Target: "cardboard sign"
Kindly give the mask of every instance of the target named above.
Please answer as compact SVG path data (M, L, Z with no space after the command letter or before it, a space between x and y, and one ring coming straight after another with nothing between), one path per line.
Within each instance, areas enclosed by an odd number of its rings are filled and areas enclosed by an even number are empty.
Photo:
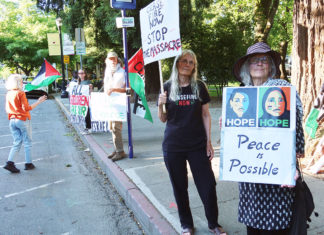
M223 94L222 126L221 135L221 148L220 179L241 182L295 185L294 177L296 170L296 105L296 91L294 87L247 87L245 88L225 88Z
M146 64L156 61L175 56L181 54L181 44L179 24L179 0L155 0L150 4L146 7L140 11L140 15L141 35L143 52L144 62Z
M109 132L109 121L120 121L125 122L127 121L126 108L126 93L120 93L114 92L109 96L105 93L96 92L92 92L91 95L90 108L91 106L91 124L92 128L91 128L93 132Z
M70 95L70 114L71 122L74 123L81 123L85 121L85 118L87 114L89 105L89 85L76 85L72 87Z

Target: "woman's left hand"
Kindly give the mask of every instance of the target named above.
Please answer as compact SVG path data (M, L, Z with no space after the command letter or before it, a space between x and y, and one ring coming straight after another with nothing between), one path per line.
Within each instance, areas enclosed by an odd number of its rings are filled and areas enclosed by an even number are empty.
M294 179L296 182L299 177L299 173L297 169L296 168L296 173L295 174ZM281 188L285 188L286 187L291 188L295 187L295 185L281 185Z
M207 148L206 146L207 156L208 156L210 161L213 159L214 155L214 150L212 145L210 141L207 141Z

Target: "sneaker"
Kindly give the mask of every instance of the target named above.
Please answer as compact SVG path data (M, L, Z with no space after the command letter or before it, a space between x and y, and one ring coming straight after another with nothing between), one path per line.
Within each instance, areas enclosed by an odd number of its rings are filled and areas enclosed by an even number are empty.
M10 161L9 160L3 168L11 172L12 173L18 173L21 171L15 166L14 162Z
M35 168L34 164L32 163L26 163L25 166L24 170L31 170Z
M116 151L113 151L110 155L106 156L110 159L112 158L116 155Z
M86 135L91 134L91 130L86 128L87 129L83 129L85 130L81 132L82 135Z
M116 161L120 160L127 157L126 153L123 151L121 152L117 152L115 156L110 159L115 162Z

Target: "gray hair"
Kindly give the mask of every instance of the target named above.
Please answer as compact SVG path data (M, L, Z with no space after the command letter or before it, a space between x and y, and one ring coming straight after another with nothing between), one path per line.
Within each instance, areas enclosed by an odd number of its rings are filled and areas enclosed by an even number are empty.
M23 80L22 76L19 74L13 74L11 75L7 78L5 86L7 90L12 90L17 89L22 90L23 88L21 84L21 83Z
M171 82L170 94L169 96L170 100L175 101L179 99L179 94L181 89L179 85L179 82L177 64L180 59L187 54L193 57L194 63L194 68L190 78L191 89L192 89L193 94L196 94L198 98L199 97L199 93L197 81L197 77L198 65L196 56L194 52L190 50L186 49L183 49L181 54L176 57L172 68L172 72L168 82Z
M246 59L246 60L241 67L240 72L240 77L242 78L242 82L243 82L245 86L249 86L253 84L251 76L250 77L249 59ZM276 78L275 77L277 73L276 67L274 62L271 56L269 56L269 57L271 64L271 68L270 73L268 77L268 79L272 78Z

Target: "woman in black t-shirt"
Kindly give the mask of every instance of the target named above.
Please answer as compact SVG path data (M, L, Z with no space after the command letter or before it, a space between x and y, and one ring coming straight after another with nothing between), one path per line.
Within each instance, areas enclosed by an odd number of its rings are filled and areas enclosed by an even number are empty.
M226 234L218 223L218 209L216 193L216 183L210 160L213 160L214 152L211 142L211 118L208 103L210 99L207 89L204 83L197 79L197 60L195 54L190 50L183 50L181 55L176 57L173 65L171 77L164 85L165 94L160 94L158 102L158 114L161 121L166 123L166 127L164 135L163 146L164 160L169 173L178 209L183 235L193 234L194 226L191 211L189 206L187 169L186 164L188 160L195 183L201 199L204 205L206 217L207 217L209 230L213 233L219 235L225 235ZM163 105L166 104L166 113L163 113Z

